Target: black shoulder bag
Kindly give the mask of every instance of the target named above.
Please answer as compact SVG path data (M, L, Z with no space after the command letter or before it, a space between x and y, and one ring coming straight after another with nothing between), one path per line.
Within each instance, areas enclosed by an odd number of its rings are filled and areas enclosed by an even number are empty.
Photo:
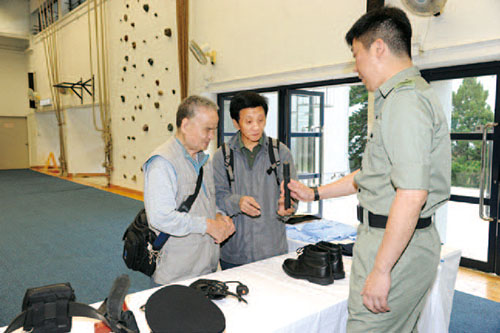
M148 276L152 276L156 268L156 260L159 252L170 236L169 234L161 232L158 236L149 227L146 214L144 207L137 215L132 223L128 227L123 236L124 245L122 257L127 267L130 269L141 272ZM203 166L198 176L194 193L181 203L177 210L180 212L188 212L195 200L200 190L203 177Z

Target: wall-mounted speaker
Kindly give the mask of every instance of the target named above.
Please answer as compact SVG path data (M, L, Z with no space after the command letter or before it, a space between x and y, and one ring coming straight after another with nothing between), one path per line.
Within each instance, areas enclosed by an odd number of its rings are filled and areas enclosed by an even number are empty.
M32 72L28 72L28 81L29 89L34 92L35 90L34 77L34 73ZM36 103L34 99L30 97L29 102L29 107L35 109L36 107Z

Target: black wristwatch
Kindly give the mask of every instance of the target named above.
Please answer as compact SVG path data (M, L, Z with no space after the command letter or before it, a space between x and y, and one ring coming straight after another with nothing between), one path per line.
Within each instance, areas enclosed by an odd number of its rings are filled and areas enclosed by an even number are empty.
M315 186L310 188L313 189L314 193L314 201L319 201L320 199L318 188L318 186Z

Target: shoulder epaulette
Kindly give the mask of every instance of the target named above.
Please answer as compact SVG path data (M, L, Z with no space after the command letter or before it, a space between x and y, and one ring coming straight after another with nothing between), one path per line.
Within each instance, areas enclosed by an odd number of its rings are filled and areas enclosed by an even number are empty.
M398 83L394 86L394 89L398 90L410 88L414 88L416 84L414 79L410 78L407 79Z

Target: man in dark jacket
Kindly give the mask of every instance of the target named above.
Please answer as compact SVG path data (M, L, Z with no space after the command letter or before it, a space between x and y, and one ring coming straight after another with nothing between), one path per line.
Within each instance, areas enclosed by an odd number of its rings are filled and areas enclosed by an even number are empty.
M288 248L285 225L283 221L284 216L292 214L296 210L293 206L285 211L283 203L278 203L280 196L280 184L283 179L283 163L287 161L290 165L290 172L291 178L296 178L292 155L286 145L276 140L269 140L264 131L268 107L266 99L254 92L243 92L234 96L230 104L230 110L234 125L238 131L227 145L226 157L232 155L232 167L233 180L228 177L228 170L225 164L226 160L222 147L218 149L214 156L214 171L217 206L229 216L232 216L236 231L221 247L221 268L225 269L286 253ZM280 162L275 171L269 154L275 154L275 160Z

